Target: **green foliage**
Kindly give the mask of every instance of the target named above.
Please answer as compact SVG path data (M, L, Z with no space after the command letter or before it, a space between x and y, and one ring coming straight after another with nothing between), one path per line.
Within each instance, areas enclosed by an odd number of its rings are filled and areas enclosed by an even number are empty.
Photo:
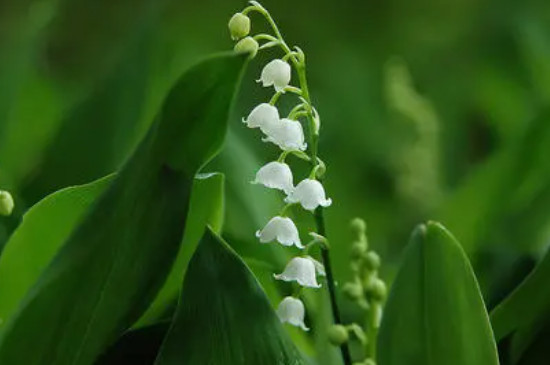
M191 185L196 171L218 151L224 138L228 113L235 87L242 72L245 57L232 55L223 55L203 62L186 73L169 94L160 113L160 118L109 187L70 236L23 301L16 315L9 320L0 340L0 363L5 364L90 364L112 339L116 338L142 314L164 281L178 250L188 210Z
M267 365L279 364L284 365L306 364L282 327L262 289L250 270L238 256L222 239L208 228L188 267L188 272L184 281L180 302L171 327L162 346L156 365L171 365L182 364L191 365L220 364Z
M378 351L378 360L380 365L483 365L498 364L498 357L487 313L472 269L466 256L458 243L445 228L438 224L430 222L417 228L413 234L402 265L393 285L385 311L380 332Z
M103 193L115 177L112 175L85 185L67 188L48 196L31 208L25 215L21 224L11 237L0 257L0 315L2 319L0 326L0 334L7 320L12 317L23 297L36 281L51 260L98 196Z

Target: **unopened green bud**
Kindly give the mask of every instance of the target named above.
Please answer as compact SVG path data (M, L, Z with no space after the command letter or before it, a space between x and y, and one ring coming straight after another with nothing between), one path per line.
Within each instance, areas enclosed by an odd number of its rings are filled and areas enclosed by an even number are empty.
M249 53L251 58L255 57L258 51L259 47L259 45L257 41L253 38L249 36L242 39L235 45L234 50L238 52L245 52Z
M363 256L364 264L365 262L365 267L370 271L375 271L379 269L381 263L381 259L377 253L373 251L369 251Z
M368 251L368 246L367 242L363 241L356 241L352 244L351 253L351 257L354 259L358 259L366 255L367 249Z
M237 13L233 15L228 24L229 31L233 40L237 40L247 36L250 31L250 19L248 16L241 13Z
M347 342L349 338L348 330L342 325L337 324L339 325L334 325L329 328L328 333L328 338L331 344L336 345L334 346L339 346Z
M360 299L363 295L363 290L362 286L358 283L350 282L348 282L343 285L342 291L348 298L352 300L356 300Z
M0 215L7 216L11 215L12 212L14 207L14 201L11 195L8 191L0 191Z
M371 282L368 288L368 292L371 299L378 302L381 302L385 300L387 296L387 288L385 284L381 279L377 278L376 278L371 281Z
M354 218L351 222L351 228L359 235L361 235L365 233L367 228L366 225L365 221L363 219L356 217L358 218Z
M366 359L363 363L363 365L375 365L377 364L373 361L375 360L370 359Z

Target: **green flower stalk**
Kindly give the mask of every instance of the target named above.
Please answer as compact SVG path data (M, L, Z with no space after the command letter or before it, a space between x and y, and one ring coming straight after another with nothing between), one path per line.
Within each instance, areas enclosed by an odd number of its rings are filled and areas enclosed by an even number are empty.
M334 321L337 329L333 331L333 339L342 338L342 329L347 330L340 323L340 316L335 293L335 287L330 260L329 245L326 234L323 210L333 203L326 195L322 180L327 168L318 155L318 144L321 122L319 114L312 103L306 73L306 58L304 52L298 47L289 47L272 17L266 9L256 1L251 1L249 6L232 17L229 23L230 32L233 39L245 38L235 45L235 51L249 52L252 58L259 51L269 48L278 47L284 52L281 58L274 59L265 65L257 82L264 87L273 87L274 93L270 100L256 106L243 121L246 126L259 129L263 134L263 141L278 146L281 152L278 158L260 168L253 183L263 185L268 188L280 190L285 194L284 200L286 204L280 213L269 221L264 228L257 231L256 235L261 243L276 241L284 246L295 246L303 250L303 254L292 259L281 274L275 275L275 279L299 283L300 287L293 296L284 298L277 310L281 321L307 330L304 320L305 316L305 307L299 298L302 288L318 288L317 276L326 276ZM298 229L287 213L292 206L298 206L312 213L316 224L316 232L310 232L312 240L304 245L299 236ZM310 174L295 186L292 169L285 161L290 155L311 162ZM245 23L250 13L260 13L270 25L273 34L248 34L249 28ZM298 101L285 118L281 116L277 104L283 95L293 95ZM346 365L351 365L351 359L346 341L340 341L343 358ZM321 263L308 255L309 248L318 244L321 252ZM298 86L291 85L293 70L298 77Z

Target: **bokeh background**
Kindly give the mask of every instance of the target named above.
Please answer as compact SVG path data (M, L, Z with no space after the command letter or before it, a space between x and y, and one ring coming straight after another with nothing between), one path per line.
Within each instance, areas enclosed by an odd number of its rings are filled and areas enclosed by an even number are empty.
M526 274L550 242L550 2L543 0L416 0L358 1L264 0L289 43L298 45L306 52L311 93L322 119L320 154L327 164L326 189L334 204L326 213L337 278L341 283L350 277L348 258L353 236L348 222L357 215L367 220L370 244L383 258L382 276L390 283L413 226L429 219L440 221L452 231L469 254L490 308ZM118 0L1 0L0 5L0 188L13 191L17 202L16 215L0 221L0 247L19 222L24 211L46 195L62 187L89 182L119 168L149 126L170 86L185 69L205 56L233 48L226 28L229 17L246 5L244 1ZM284 251L256 244L254 234L282 204L280 195L249 184L258 168L275 157L276 149L261 142L258 134L245 128L239 120L272 93L255 83L263 64L281 54L270 49L251 61L232 115L225 150L203 170L225 172L227 179L225 236L258 272L266 288L272 280L258 268L280 269ZM253 32L267 31L263 18L253 15ZM295 212L306 228L313 226L309 216ZM356 313L344 301L344 309L350 318ZM284 98L283 107L292 107L292 97ZM306 175L305 167L297 162L297 170Z

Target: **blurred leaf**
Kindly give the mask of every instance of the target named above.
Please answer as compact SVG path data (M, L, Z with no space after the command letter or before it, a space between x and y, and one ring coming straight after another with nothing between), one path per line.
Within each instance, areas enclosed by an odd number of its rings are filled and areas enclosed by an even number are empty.
M515 331L528 329L539 321L544 321L550 310L550 288L548 284L548 279L550 276L550 251L548 251L542 260L521 284L500 304L491 312L491 321L497 341L501 339Z
M102 354L94 365L153 365L157 356L158 351L167 332L170 326L170 321L156 323L142 328L128 331L122 336Z
M24 300L17 314L7 324L0 340L0 363L7 365L67 364L76 365L92 363L110 342L131 325L145 311L166 278L179 248L187 214L192 180L197 170L218 152L223 141L230 106L236 86L243 69L244 57L230 54L212 58L194 67L181 78L169 94L159 115L159 121L151 129L132 157L70 237Z
M48 196L34 206L23 216L23 220L8 242L0 258L0 320L0 333L4 321L12 316L17 306L29 289L33 285L64 242L95 200L109 185L114 180L114 174L85 185L66 188Z
M170 273L162 288L151 306L136 325L139 326L152 323L164 313L171 303L176 301L181 287L181 283L190 259L198 244L208 224L216 233L220 233L223 224L224 204L224 175L219 173L212 174L199 174L195 179L193 185L189 210L187 225L180 250Z
M298 351L282 327L267 298L253 274L239 257L218 235L207 229L188 267L188 273L184 281L180 302L172 325L162 346L156 365L172 365L176 364L195 365L213 364L266 365L280 364L284 365L305 364Z
M380 332L378 348L380 365L481 365L498 364L498 357L486 310L473 271L465 254L455 238L440 224L430 222L425 226L420 226L414 232L399 272L393 285L385 311Z

